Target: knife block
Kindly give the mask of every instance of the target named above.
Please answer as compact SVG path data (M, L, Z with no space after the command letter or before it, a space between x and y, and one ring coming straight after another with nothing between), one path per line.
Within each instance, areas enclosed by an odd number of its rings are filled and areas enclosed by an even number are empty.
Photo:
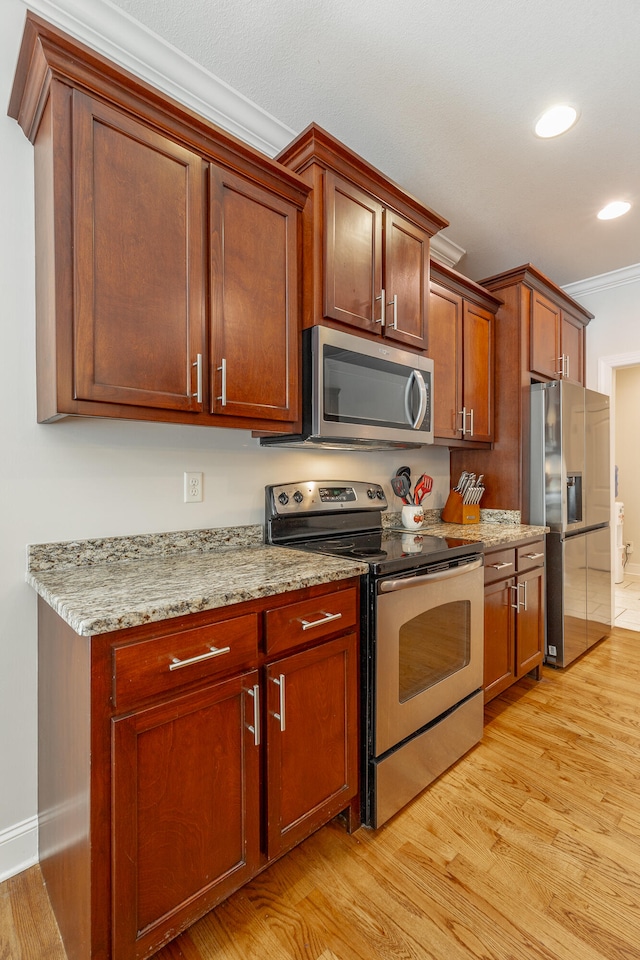
M441 513L441 517L442 521L449 523L465 524L470 523L478 523L480 519L480 509L479 504L464 504L462 496L454 490L451 490L444 508Z

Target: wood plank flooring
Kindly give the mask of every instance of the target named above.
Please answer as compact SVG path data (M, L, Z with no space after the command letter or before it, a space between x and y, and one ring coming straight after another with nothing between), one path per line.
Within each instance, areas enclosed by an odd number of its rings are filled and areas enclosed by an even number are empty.
M640 960L640 634L617 629L611 637L563 672L544 668L540 683L527 678L487 705L484 741L392 821L376 832L362 829L349 836L338 821L328 825L156 955L157 960L469 960ZM0 960L65 960L37 866L0 886Z

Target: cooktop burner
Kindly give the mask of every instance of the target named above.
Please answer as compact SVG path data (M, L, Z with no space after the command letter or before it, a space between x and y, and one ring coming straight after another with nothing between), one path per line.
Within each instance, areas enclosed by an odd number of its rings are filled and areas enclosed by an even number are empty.
M266 541L302 550L368 562L372 574L394 573L463 556L477 555L482 552L482 544L468 539L447 537L407 530L382 528L381 514L387 507L385 495L379 484L356 481L306 481L266 487Z
M343 539L332 537L327 539L317 538L286 543L288 547L334 556L340 556L368 562L373 573L383 573L410 568L427 563L436 563L446 559L482 551L482 546L476 542L460 538L443 537L411 531L380 530L361 534L357 537L350 536Z

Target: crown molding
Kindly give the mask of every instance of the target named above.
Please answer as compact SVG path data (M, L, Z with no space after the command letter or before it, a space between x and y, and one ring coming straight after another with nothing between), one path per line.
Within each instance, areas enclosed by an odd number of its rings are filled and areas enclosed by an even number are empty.
M467 251L449 238L439 233L431 237L430 246L430 253L433 259L449 267L454 268L462 258Z
M198 114L272 158L281 152L294 138L297 133L143 25L109 0L22 0L26 8ZM431 256L447 266L454 268L467 251L447 237L437 234L431 238Z
M596 293L631 283L640 282L640 263L633 265L563 286L563 290L573 297L578 297Z
M295 136L295 132L154 33L108 0L23 0L25 7L126 70L149 83L159 90L270 157L274 157Z

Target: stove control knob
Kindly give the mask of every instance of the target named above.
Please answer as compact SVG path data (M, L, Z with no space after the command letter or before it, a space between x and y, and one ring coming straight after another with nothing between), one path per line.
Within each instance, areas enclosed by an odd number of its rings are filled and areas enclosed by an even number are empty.
M385 496L383 491L380 487L377 491L377 495L376 493L378 499L381 500L385 499Z
M369 499L373 499L372 500L376 498L376 491L371 488L370 487L367 491L367 495Z
M281 505L285 505L289 502L289 498L287 494L283 492L278 495L278 500Z
M301 492L297 491L293 494L293 498L296 503L299 504L303 501L303 496Z

